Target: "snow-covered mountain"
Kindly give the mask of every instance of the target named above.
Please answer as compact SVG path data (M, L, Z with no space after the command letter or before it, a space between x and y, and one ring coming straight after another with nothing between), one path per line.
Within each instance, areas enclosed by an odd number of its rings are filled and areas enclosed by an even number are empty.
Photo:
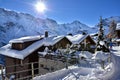
M37 18L31 15L30 14L17 12L0 8L0 47L6 44L12 39L21 37L25 36L40 35L44 34L45 31L48 31L50 35L63 35L63 34L65 35L70 33L75 34L81 33L83 32L92 33L96 33L98 31L98 27L92 27L92 28L84 24L79 21L77 21L77 20L70 23L60 24L59 24L54 20L47 18L45 19ZM108 26L112 20L115 20L116 22L120 22L120 17L119 17L115 16L117 17L112 17L104 19L104 24L106 31L104 32L108 32L108 28L109 28Z
M43 19L37 18L29 14L16 12L14 11L7 10L2 8L0 8L0 46L7 44L9 40L20 37L27 36L35 35L44 34L45 31L47 31L50 33L48 34L57 35L61 35L70 33L74 34L81 33L84 31L88 32L89 34L92 31L91 28L84 24L79 22L80 21L74 21L71 23L63 24L59 24L54 20L47 18L48 19Z

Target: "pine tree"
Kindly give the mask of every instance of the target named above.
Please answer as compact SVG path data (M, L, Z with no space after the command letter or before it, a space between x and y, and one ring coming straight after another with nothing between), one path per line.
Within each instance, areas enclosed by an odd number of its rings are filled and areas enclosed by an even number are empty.
M100 18L99 28L100 26L99 30L98 39L98 41L103 41L104 39L104 34L103 25L103 21L101 16Z
M103 41L104 39L104 34L103 25L103 21L101 16L100 19L99 28L98 37L96 50L99 51L103 49L102 46L101 44L100 46L100 41Z
M96 51L98 51L109 52L109 50L106 45L107 41L105 40L105 36L103 26L103 21L102 17L100 17L99 30L97 44Z

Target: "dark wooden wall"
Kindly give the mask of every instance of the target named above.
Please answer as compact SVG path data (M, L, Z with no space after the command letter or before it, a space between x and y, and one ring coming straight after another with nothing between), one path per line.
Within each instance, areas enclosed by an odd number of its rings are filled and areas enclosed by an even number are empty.
M117 38L120 38L120 30L117 30Z
M21 43L12 43L12 49L21 50L25 49L26 48L32 44L33 43L37 41L38 41L38 40L34 40L32 41L28 41ZM41 39L38 39L40 40L43 39L42 37Z

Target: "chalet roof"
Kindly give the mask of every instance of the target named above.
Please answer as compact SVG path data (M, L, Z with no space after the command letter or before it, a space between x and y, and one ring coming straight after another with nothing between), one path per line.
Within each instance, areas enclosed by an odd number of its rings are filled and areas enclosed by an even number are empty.
M37 36L30 36L19 38L10 40L9 43L23 43L29 41L37 40L41 39L41 36L39 35Z
M47 46L51 45L51 46L55 44L65 37L66 36L54 36L50 37L44 38L44 45Z
M120 30L120 23L117 23L117 25L116 30Z
M48 37L41 40L39 40L35 42L23 50L16 50L11 48L11 44L8 44L0 48L0 54L11 57L20 59L24 59L26 57L34 51L41 47L41 46L45 45L50 46L48 45L53 45L65 37L63 36L56 36L58 37L52 36L54 37Z
M89 36L90 35L86 35L78 34L77 35L71 36L67 36L68 39L74 44L78 44L84 40L85 38Z
M20 59L24 59L26 57L31 53L43 45L43 40L40 40L32 44L23 50L19 51L20 50L11 49L11 44L7 44L7 45L2 47L1 49L0 47L0 54L11 57Z
M118 39L114 39L113 42L120 42L120 41L119 37Z

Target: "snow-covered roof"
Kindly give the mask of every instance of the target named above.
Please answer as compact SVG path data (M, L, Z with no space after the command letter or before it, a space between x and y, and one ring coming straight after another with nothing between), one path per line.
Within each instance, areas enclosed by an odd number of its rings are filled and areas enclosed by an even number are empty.
M23 43L29 41L38 40L42 37L39 35L37 36L30 36L19 38L10 40L9 43Z
M40 54L44 56L48 54L52 55L56 55L55 54L54 52L50 52L50 51L47 46L44 50L44 52L38 52L38 54Z
M40 54L44 56L47 55L47 52L38 52L38 54Z
M116 30L120 30L120 23L117 23L117 25Z
M78 44L83 41L87 36L88 38L88 35L76 34L78 35L70 36L65 36L74 44Z
M8 44L0 48L0 54L11 57L21 59L23 59L34 51L41 47L41 46L45 45L46 46L53 45L65 37L63 36L56 36L58 37L52 36L54 37L48 37L41 40L35 42L23 50L16 50L11 48L11 44Z
M47 46L56 44L58 42L66 36L53 36L51 37L44 38L44 43L45 41L44 45Z
M120 42L120 39L116 39L116 42Z
M51 52L52 53L44 52L38 52L38 54L40 54L44 56L48 55L47 54L51 55L55 55L55 53Z
M104 44L105 46L105 42L104 41L100 41L99 44L103 46Z
M11 44L7 44L7 45L2 47L1 49L0 47L0 54L11 57L21 59L23 59L31 53L43 45L43 40L38 40L40 41L35 42L23 50L19 51L20 50L11 49Z

